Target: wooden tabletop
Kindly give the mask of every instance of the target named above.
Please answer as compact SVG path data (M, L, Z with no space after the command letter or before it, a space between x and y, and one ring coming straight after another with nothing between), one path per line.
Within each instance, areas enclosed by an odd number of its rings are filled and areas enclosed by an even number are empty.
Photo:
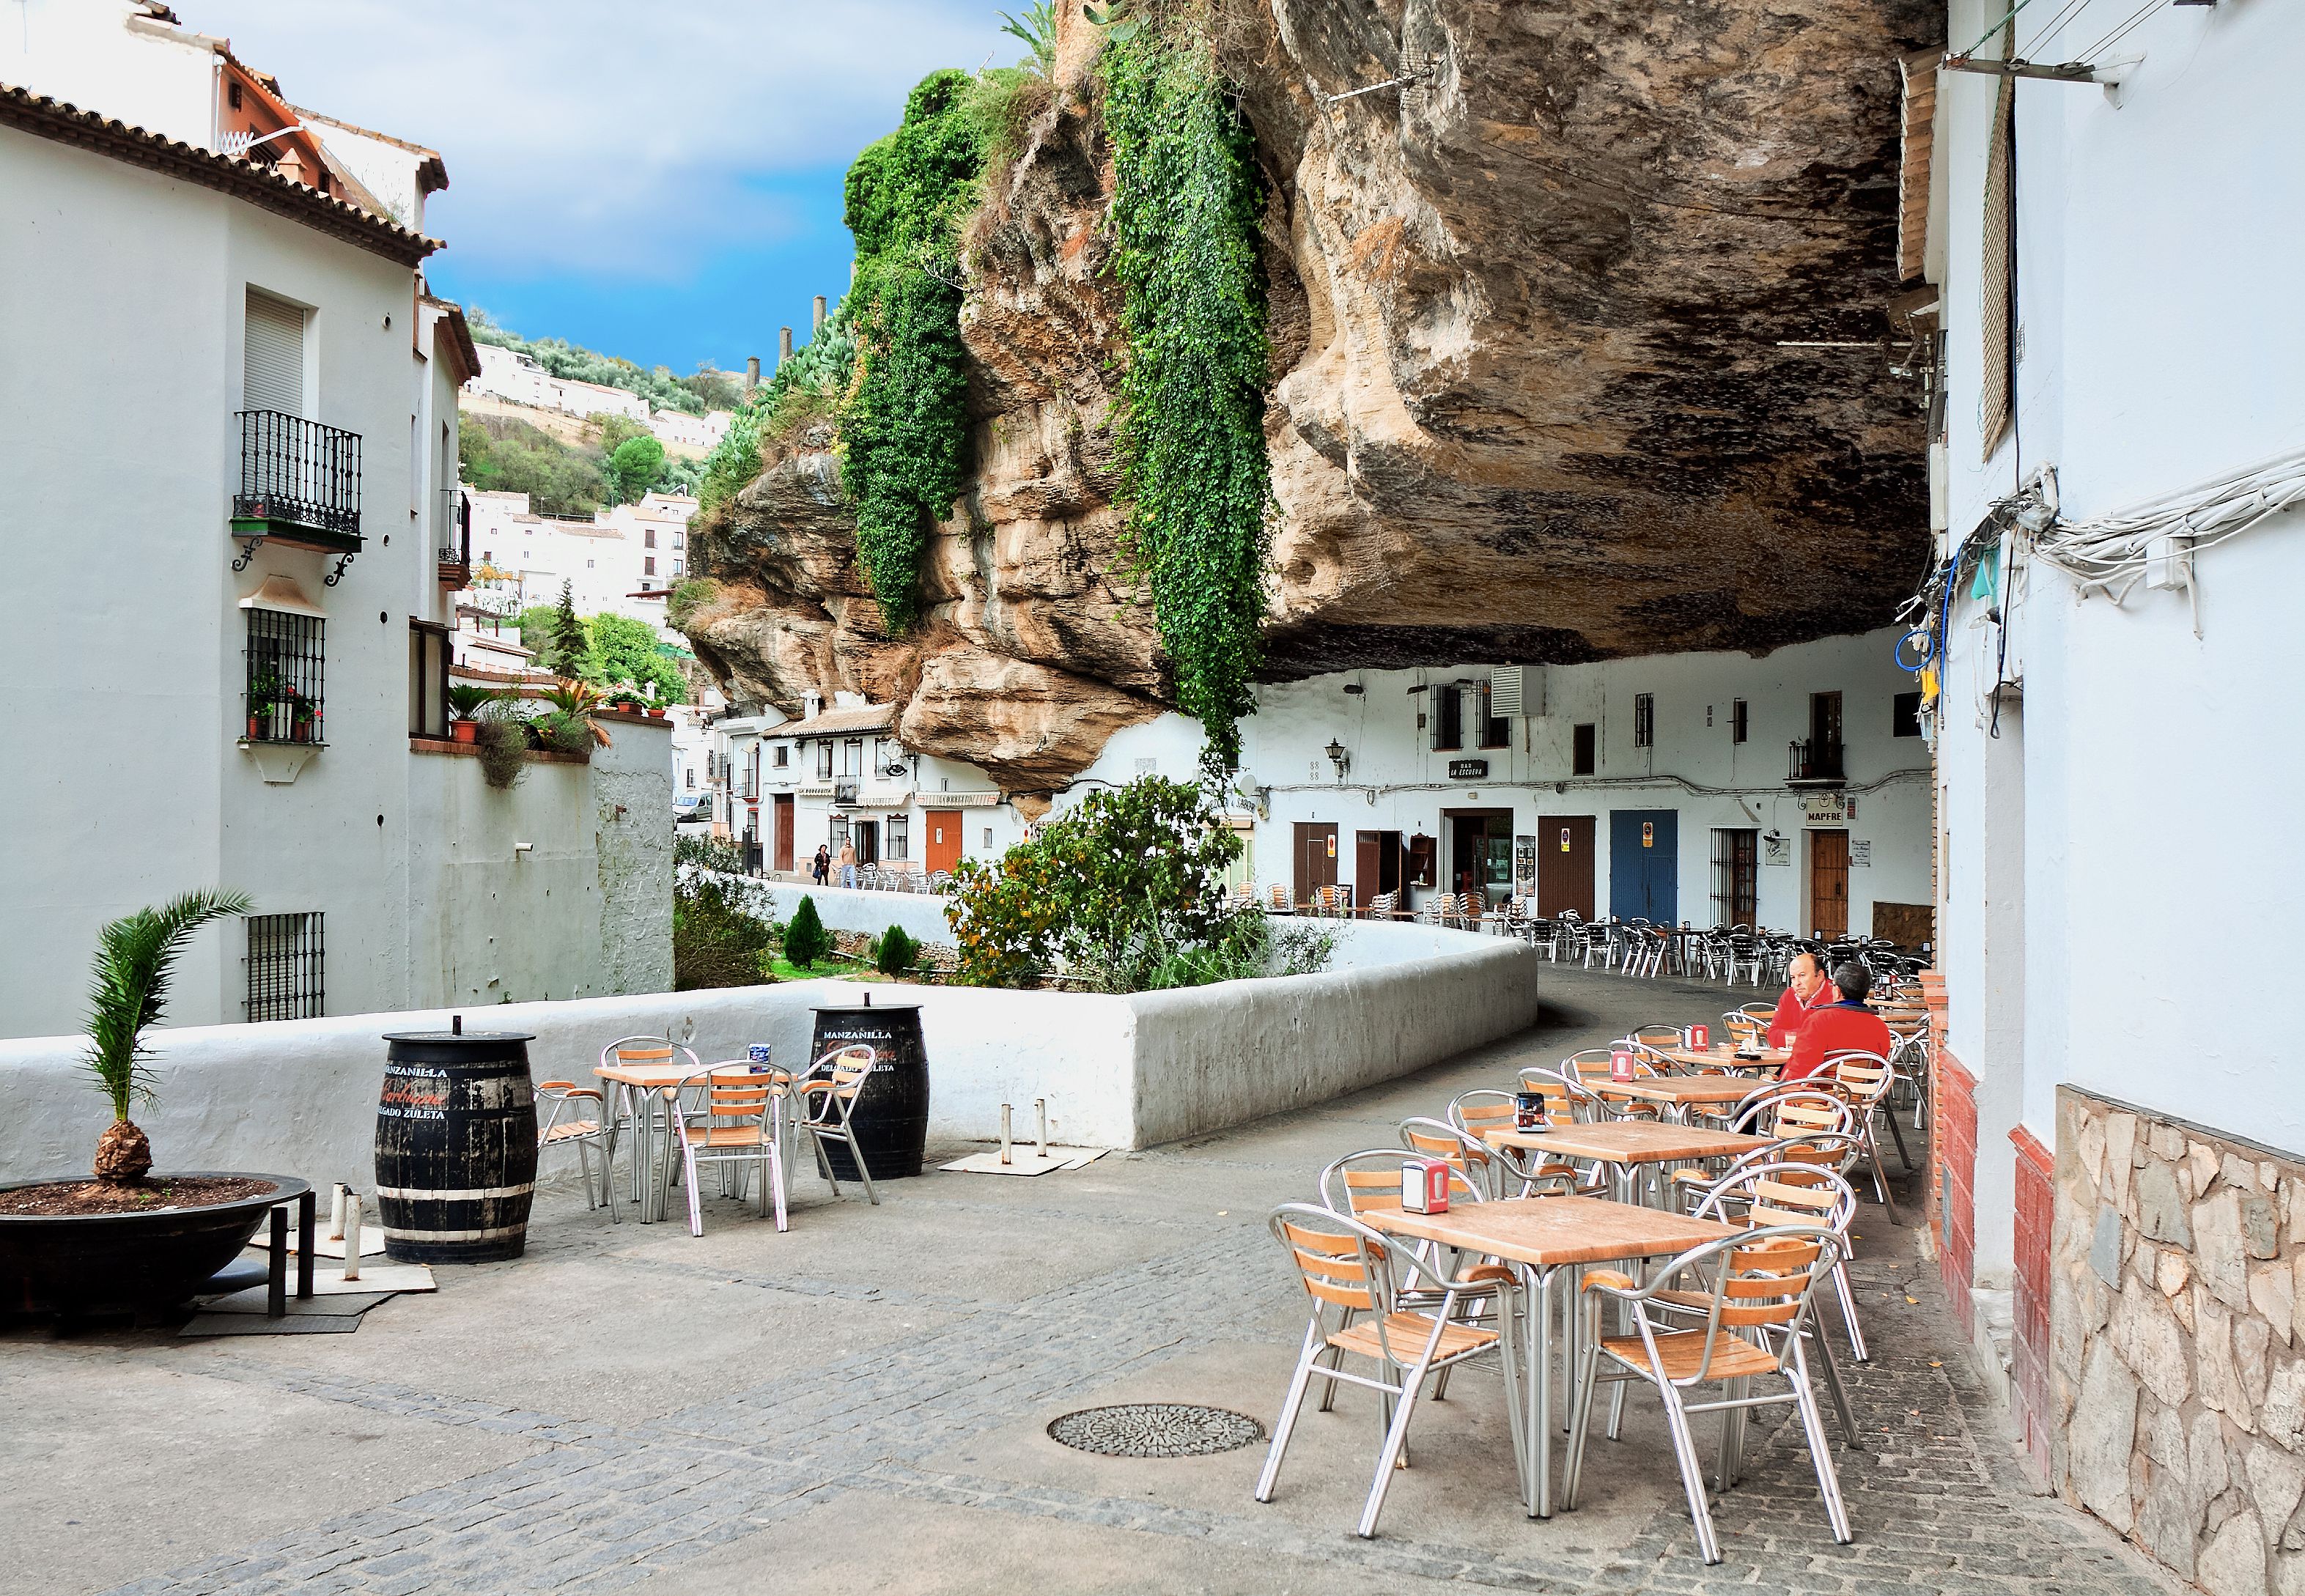
M1370 1226L1389 1233L1425 1238L1484 1256L1493 1256L1540 1268L1602 1262L1674 1254L1702 1244L1742 1234L1737 1227L1657 1210L1583 1197L1543 1197L1465 1204L1436 1216L1392 1210L1373 1210L1361 1216Z
M1676 1105L1733 1103L1766 1085L1746 1077L1730 1075L1647 1076L1625 1082L1598 1079L1586 1082L1589 1090L1602 1096Z
M1680 1048L1663 1048L1654 1050L1670 1059L1693 1067L1755 1070L1780 1068L1791 1058L1790 1049L1760 1049L1755 1057L1738 1057L1733 1051L1726 1053L1712 1050L1696 1050Z
M1630 1120L1603 1124L1554 1125L1540 1130L1496 1129L1484 1133L1484 1139L1493 1145L1551 1153L1572 1159L1592 1159L1623 1165L1686 1159L1737 1156L1773 1144L1770 1138L1644 1120Z
M650 1063L597 1065L593 1073L600 1078L645 1090L674 1088L703 1074L744 1078L756 1074L747 1063L736 1062L697 1068L684 1063ZM789 1072L779 1069L761 1072L774 1077L788 1077Z

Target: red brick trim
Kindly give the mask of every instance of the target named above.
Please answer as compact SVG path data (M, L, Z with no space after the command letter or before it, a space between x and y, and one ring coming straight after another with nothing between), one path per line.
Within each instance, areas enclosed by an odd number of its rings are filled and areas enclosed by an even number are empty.
M1974 1181L1977 1160L1977 1117L1974 1077L1942 1043L1937 1050L1934 1138L1935 1167L1932 1188L1935 1195L1931 1223L1936 1234L1941 1274L1958 1318L1965 1329L1975 1329L1969 1290L1973 1278L1975 1244Z
M2047 1479L2050 1468L2050 1434L2054 1422L2050 1394L2050 1295L2051 1243L2054 1212L2054 1154L2022 1124L2009 1133L2015 1150L2012 1374L2012 1417L2040 1477Z

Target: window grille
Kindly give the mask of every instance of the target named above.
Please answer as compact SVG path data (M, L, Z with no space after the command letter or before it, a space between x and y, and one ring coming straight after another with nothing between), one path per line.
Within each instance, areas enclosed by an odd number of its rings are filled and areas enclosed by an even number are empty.
M774 765L779 768L788 768L789 762L790 746L782 743L776 745L774 754Z
M251 1022L319 1017L325 1013L323 915L321 912L248 916L246 1019Z
M1748 705L1746 700L1740 699L1732 700L1731 719L1732 743L1744 743L1748 740L1749 724Z
M246 610L245 702L249 742L324 743L325 622L320 617L253 607Z
M856 777L862 775L863 754L863 739L849 739L843 743L841 774L846 777Z
M1643 693L1635 695L1634 746L1637 748L1650 748L1654 746L1654 694Z
M833 775L833 758L832 746L829 741L820 741L818 744L817 774L818 780L830 780Z
M1712 904L1715 924L1752 926L1757 922L1757 832L1749 828L1716 828L1713 834L1713 879Z
M1469 690L1475 694L1478 718L1478 746L1483 749L1500 749L1509 747L1510 743L1510 726L1506 719L1493 713L1494 692L1493 685L1484 683Z
M894 815L886 821L884 837L886 857L894 860L908 859L908 816Z
M1444 686L1433 689L1433 719L1431 747L1435 751L1457 751L1462 748L1462 694L1456 686Z

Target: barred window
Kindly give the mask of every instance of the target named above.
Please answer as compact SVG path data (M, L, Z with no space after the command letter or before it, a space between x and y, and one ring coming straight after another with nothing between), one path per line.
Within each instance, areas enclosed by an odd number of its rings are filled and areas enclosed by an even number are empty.
M1649 748L1654 746L1654 694L1636 694L1633 743L1636 748Z
M251 1022L316 1017L324 1014L324 967L323 913L312 912L251 916L247 919L248 932L246 1018Z
M886 823L884 830L885 843L884 857L894 860L909 859L908 842L908 817L905 815L891 815Z
M248 741L312 743L325 742L323 713L325 645L325 621L316 616L259 607L247 608L245 700Z
M1744 743L1748 740L1749 727L1749 718L1747 700L1739 699L1732 700L1731 718L1732 743Z

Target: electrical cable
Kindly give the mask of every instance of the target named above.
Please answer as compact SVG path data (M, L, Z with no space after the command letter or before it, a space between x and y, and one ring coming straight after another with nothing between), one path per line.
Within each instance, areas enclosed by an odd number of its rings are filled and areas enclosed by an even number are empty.
M2043 47L2086 12L2094 0L2066 0L2066 4L2058 13L2054 13L2033 38L2020 47L2019 54L2021 58L2029 60L2037 59Z
M2153 13L2167 4L2170 0L2148 0L2144 6L2082 54L2080 59L2092 63L2097 62L2108 48L2132 31Z
M2009 25L2031 0L2017 0L2017 4L1999 21L1992 24L1969 49L1957 53L1957 58L1966 58L1973 56L1977 49L1990 41L1994 34Z

